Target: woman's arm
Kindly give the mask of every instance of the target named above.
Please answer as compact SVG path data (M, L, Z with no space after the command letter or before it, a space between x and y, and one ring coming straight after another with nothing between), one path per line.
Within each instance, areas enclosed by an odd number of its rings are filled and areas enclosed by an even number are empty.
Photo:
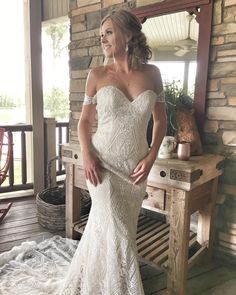
M155 104L152 114L153 116L153 127L152 140L151 147L147 156L139 162L130 177L134 180L134 184L140 183L146 179L155 161L160 146L162 142L163 138L166 134L167 122L165 104L166 103L157 101ZM154 79L155 91L158 94L162 93L163 89L162 81L159 69L155 67L152 67L151 79Z
M164 136L166 135L167 123L166 111L164 99L164 93L162 79L160 72L158 68L154 66L153 71L152 78L154 78L153 82L155 86L155 91L158 95L158 98L156 103L152 114L153 116L153 128L152 139L151 148L148 156L155 161L156 157Z
M166 132L166 119L165 104L158 101L155 105L153 112L153 120L154 122L153 127L153 131L152 142L151 147L147 156L140 161L130 176L134 181L134 184L138 184L145 180L147 178L150 171L154 163L157 156L158 151L164 136L165 136Z
M85 172L85 176L92 184L96 186L97 184L101 182L101 178L100 171L101 169L98 158L92 150L91 144L92 128L96 113L96 105L92 103L87 105L83 105L81 116L79 121L77 131L78 129L78 135L82 153L84 170ZM94 74L91 70L88 76L86 84L86 95L92 98L96 93L96 86Z
M153 124L152 141L150 150L148 156L155 161L159 149L163 139L166 134L167 124L166 112L165 107L165 103L157 102L155 105L152 115L153 115Z

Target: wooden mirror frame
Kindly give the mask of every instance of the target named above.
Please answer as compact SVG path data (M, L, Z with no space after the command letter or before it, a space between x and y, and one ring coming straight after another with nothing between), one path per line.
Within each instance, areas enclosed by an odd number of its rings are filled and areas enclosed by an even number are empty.
M198 47L197 54L197 69L195 82L194 101L194 110L199 132L202 133L204 124L205 114L205 107L207 86L208 74L208 68L210 47L211 33L212 20L213 6L213 0L177 0L164 0L164 1L149 5L135 8L131 11L140 19L142 23L148 18L183 11L193 12L196 16L196 20L199 25Z

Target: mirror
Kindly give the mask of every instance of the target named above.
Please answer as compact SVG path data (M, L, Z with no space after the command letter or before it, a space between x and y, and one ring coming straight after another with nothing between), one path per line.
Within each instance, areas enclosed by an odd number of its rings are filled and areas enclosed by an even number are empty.
M209 56L211 33L211 29L213 5L213 0L183 0L179 1L171 0L164 0L164 1L149 5L140 7L133 9L133 13L140 19L144 26L145 21L154 22L154 19L161 16L167 16L178 13L183 13L186 15L193 15L198 25L198 31L192 28L191 29L192 21L190 25L190 33L182 39L176 41L177 45L174 50L176 58L180 55L187 57L190 52L195 52L195 46L196 44L196 72L194 92L194 107L195 115L200 133L203 131L204 120L205 116L205 100L207 87L208 69ZM178 46L181 40L185 42L191 43L192 48L188 47ZM159 48L159 52L163 58L163 53L161 53L161 49ZM194 46L193 40L197 42ZM196 41L196 35L199 35ZM164 25L164 21L163 23L159 25ZM163 33L165 29L163 26ZM176 28L179 29L180 25ZM186 41L190 39L192 41ZM159 54L158 59L159 61Z
M184 11L182 12L173 13L165 15L149 18L144 22L142 30L146 36L148 43L152 50L152 58L150 63L157 65L161 72L164 85L165 84L174 82L186 94L190 95L192 97L194 96L194 92L196 72L196 65L198 41L198 36L199 26L193 14Z

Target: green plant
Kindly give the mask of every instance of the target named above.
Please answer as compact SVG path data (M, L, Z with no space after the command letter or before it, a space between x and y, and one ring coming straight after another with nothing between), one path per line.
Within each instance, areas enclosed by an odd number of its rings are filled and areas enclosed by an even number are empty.
M50 93L45 94L44 99L44 108L45 110L49 110L51 116L55 117L56 120L58 120L66 118L69 116L69 107L68 98L64 92L60 89L58 87L54 87L51 91Z
M173 82L169 82L165 83L164 87L166 104L167 122L167 135L171 136L175 136L176 132L177 132L178 128L176 120L176 111L186 109L191 110L193 105L193 99L189 96L184 94L184 93L183 89L179 87L177 81L171 81Z
M14 101L14 97L12 97L6 94L0 94L0 107L4 108L5 106L5 108L12 107L16 107L16 102Z

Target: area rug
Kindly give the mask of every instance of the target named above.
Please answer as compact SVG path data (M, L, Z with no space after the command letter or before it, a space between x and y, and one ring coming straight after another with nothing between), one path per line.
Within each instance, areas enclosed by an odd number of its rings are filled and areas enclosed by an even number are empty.
M73 240L60 237L61 236L53 236L52 238L45 240L39 244L35 242L24 242L19 246L14 247L10 251L2 253L0 256L0 295L54 295L58 294L60 284L65 275L78 244L78 241Z

